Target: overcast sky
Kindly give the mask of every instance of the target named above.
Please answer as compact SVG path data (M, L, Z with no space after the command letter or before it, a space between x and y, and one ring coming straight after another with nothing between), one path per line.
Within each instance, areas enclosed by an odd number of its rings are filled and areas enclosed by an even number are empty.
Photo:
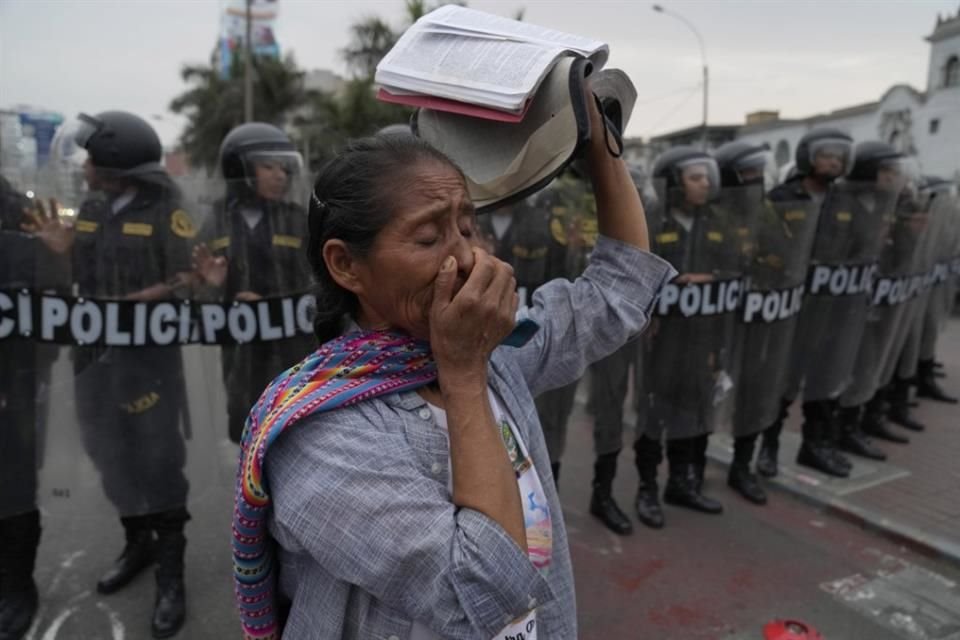
M924 91L929 49L923 38L932 31L938 13L956 15L959 0L788 1L659 0L661 4L694 22L705 42L710 73L710 123L741 123L746 113L760 109L779 110L784 117L799 117L877 99L894 83L908 83ZM150 116L167 143L173 142L180 124L167 110L170 99L184 88L178 73L182 63L207 61L217 36L221 4L216 0L0 0L0 108L24 103L71 114L121 108ZM470 7L510 16L523 7L526 21L605 40L612 50L609 65L625 69L639 89L638 103L628 134L647 136L700 123L700 56L695 37L680 21L652 11L648 1L470 0ZM276 35L283 50L293 52L301 66L346 72L338 51L346 45L351 22L373 13L399 25L403 16L403 0L281 0Z

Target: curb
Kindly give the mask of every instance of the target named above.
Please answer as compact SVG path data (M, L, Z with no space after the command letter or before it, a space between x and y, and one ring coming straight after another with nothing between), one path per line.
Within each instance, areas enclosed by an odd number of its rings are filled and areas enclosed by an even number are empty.
M935 560L944 560L960 568L960 544L936 535L930 535L918 528L898 520L891 519L873 509L861 506L848 499L831 495L825 491L802 481L787 477L782 472L775 479L765 479L764 486L774 488L812 506L820 508L830 515L838 517L850 523L875 532L897 544L908 547L919 554ZM725 467L729 467L732 455L728 452L728 448L725 443L718 447L711 446L708 455L710 459L721 464Z

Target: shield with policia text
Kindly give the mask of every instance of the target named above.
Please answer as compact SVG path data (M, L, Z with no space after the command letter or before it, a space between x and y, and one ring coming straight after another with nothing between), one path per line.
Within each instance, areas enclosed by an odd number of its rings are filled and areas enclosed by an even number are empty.
M808 265L819 212L814 202L808 199L769 201L764 195L751 192L742 207L750 206L756 210L753 245L745 271L746 283L741 311L738 315L737 350L741 355L736 406L732 428L735 437L757 434L777 420L786 384L793 340L804 296Z
M803 382L804 402L837 399L851 383L855 362L866 320L872 286L881 250L893 220L895 197L877 188L876 181L857 181L845 179L831 185L821 205L811 256L802 308L794 341L786 397L793 398Z
M889 170L904 173L903 178L888 183L889 190L875 196L876 206L888 206L891 223L880 254L872 285L860 343L850 383L841 396L842 406L859 406L869 401L879 389L889 382L892 371L910 328L912 303L922 292L932 244L929 240L937 230L918 197L912 178L906 175L907 165L900 161L890 165ZM888 193L893 196L892 205L886 197Z
M739 189L716 197L716 189L707 201L691 202L681 189L658 184L659 202L648 210L652 251L672 264L680 274L660 291L651 325L643 337L644 394L648 437L656 438L665 433L668 439L683 439L703 435L730 421L733 411L740 358L736 336L737 317L745 290L745 270L755 249L756 220L757 208L746 204L752 196Z

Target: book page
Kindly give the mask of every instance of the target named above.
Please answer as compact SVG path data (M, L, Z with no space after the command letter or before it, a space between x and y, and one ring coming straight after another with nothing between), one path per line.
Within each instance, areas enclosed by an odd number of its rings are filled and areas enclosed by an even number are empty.
M609 47L601 41L552 29L454 5L445 5L423 17L414 28L419 27L429 30L432 25L442 26L448 29L495 35L517 40L540 44L551 47L558 47L579 53L592 59L599 68L604 64L609 54Z
M560 47L549 49L539 45L496 38L419 31L410 29L378 66L375 80L379 84L405 90L423 89L424 84L415 80L427 81L427 86L447 85L443 93L430 90L432 94L462 100L464 92L456 92L457 88L462 87L502 96L509 96L512 107L519 107L527 96L532 93L555 59L564 52Z

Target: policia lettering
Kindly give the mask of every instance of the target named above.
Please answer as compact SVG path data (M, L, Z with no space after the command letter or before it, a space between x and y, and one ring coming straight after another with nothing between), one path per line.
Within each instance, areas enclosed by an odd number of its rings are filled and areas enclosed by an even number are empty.
M224 345L274 341L304 335L312 335L312 310L316 302L312 294L272 298L251 302L214 303L109 301L36 294L28 290L14 291L0 291L0 340L17 337L32 338L38 341L61 344L139 347L197 344Z
M684 317L703 316L710 316L729 313L738 309L744 288L742 279L731 279L704 283L692 283L680 285L671 283L664 286L660 293L656 308L657 315L664 316L679 314Z

